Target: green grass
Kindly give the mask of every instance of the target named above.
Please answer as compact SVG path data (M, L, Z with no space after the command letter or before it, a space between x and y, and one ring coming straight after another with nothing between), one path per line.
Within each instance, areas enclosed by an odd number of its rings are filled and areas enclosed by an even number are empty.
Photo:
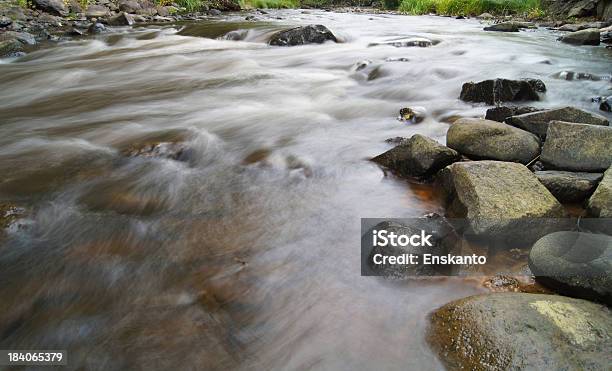
M434 13L448 15L478 15L483 13L500 14L531 13L540 9L540 0L402 0L399 6L399 11L412 14L423 14Z
M300 0L240 0L240 4L241 8L245 9L260 8L297 8L300 4Z

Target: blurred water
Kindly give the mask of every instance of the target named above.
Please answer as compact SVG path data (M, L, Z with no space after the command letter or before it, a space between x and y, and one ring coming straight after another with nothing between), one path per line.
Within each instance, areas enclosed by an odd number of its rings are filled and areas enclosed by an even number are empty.
M261 22L244 22L239 14L204 23L145 27L44 48L21 59L0 63L0 200L27 208L23 228L12 228L0 247L0 349L68 349L69 369L365 369L438 369L442 367L424 341L428 312L448 301L482 291L475 283L456 279L435 279L401 283L360 276L359 231L360 217L407 217L443 211L430 187L385 177L378 167L365 160L390 148L383 139L420 133L443 141L451 117L482 115L487 107L469 105L457 100L462 82L497 77L543 79L549 90L539 107L570 105L595 110L590 97L609 94L610 81L566 81L551 77L564 69L609 76L611 50L558 44L555 32L540 29L512 34L484 32L476 20L287 10L274 12ZM313 23L326 24L344 43L285 48L268 47L265 43L273 32L291 25ZM187 161L155 157L125 157L125 150L138 142L185 142ZM394 118L403 106L423 106L429 114L421 125L402 124ZM430 48L399 48L369 44L421 36L441 43ZM222 39L225 33L236 30L240 41ZM357 62L371 60L370 67L356 72ZM380 65L373 81L365 74Z

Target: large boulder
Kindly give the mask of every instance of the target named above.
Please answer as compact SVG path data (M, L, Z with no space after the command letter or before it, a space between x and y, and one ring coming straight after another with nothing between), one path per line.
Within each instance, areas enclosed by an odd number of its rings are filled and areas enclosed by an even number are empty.
M294 28L276 33L271 37L269 44L276 46L292 46L317 43L315 44L320 44L330 40L337 43L337 40L333 33L326 27L322 25L309 25Z
M63 16L63 15L67 15L68 11L63 0L32 0L32 5L36 8L51 14Z
M600 30L593 28L589 28L591 29L587 29L569 33L566 35L560 37L559 40L565 43L576 45L600 45Z
M538 101L540 98L538 94L546 91L545 85L541 80L535 79L516 80L502 79L495 79L491 80L485 80L477 83L471 82L466 83L462 86L462 90L460 94L460 99L464 101L473 102L483 102L492 105L502 102L521 101Z
M485 119L494 121L503 122L508 118L512 116L520 115L528 113L540 111L540 109L534 107L526 106L500 106L492 108L486 110Z
M447 145L451 148L473 159L491 159L503 161L507 161L527 163L537 157L540 152L540 141L538 137L528 132L503 123L488 120L468 118L464 118L456 121L449 129L447 133Z
M427 137L417 134L404 141L399 145L371 160L403 176L414 177L425 177L434 174L439 170L454 162L459 161L461 157L459 153Z
M612 304L612 237L604 234L597 234L569 231L561 231L544 236L533 245L529 255L529 268L538 281L566 295L605 302L608 306Z
M539 181L561 202L580 202L585 200L593 193L603 176L603 174L599 173L570 172L566 171L536 171L535 174Z
M612 218L612 167L604 172L604 176L593 194L588 201L587 210L589 215L604 218Z
M603 116L572 107L565 107L561 108L522 114L510 117L505 122L544 137L548 129L548 123L551 121L562 121L574 123L580 123L594 125L600 125L605 126L609 125L609 121Z
M123 12L113 17L108 20L108 24L112 26L126 26L133 25L135 22L134 17L127 13Z
M582 124L570 123L559 121L553 121L549 123L545 144L543 146L541 157L542 162L550 168L573 171L596 172L600 172L609 168L612 163L612 128L607 126L602 126Z
M108 8L104 6L100 5L89 5L86 10L85 15L90 18L98 18L107 16L110 12Z
M124 12L131 13L136 13L137 11L142 9L142 8L139 2L132 0L120 0L118 4L120 10Z
M566 217L565 209L555 198L538 180L528 168L519 163L492 161L475 161L473 162L459 162L448 166L440 172L439 180L446 194L447 216L467 219L468 225L467 233L513 243L530 243L547 234L565 227L564 223L560 223L556 218Z
M584 300L552 295L520 293L496 293L488 295L473 296L446 304L431 315L431 324L428 340L448 368L454 370L609 370L609 356L612 352L612 316L606 306Z

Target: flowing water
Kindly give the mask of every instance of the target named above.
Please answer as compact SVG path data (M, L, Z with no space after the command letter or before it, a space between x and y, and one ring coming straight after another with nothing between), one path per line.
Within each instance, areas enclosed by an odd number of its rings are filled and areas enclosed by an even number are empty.
M410 217L443 210L430 186L409 183L387 176L367 159L390 148L384 139L421 133L442 141L453 117L482 115L486 107L468 105L457 99L463 82L497 77L542 79L549 89L539 107L572 105L596 111L590 97L609 94L610 81L567 81L553 76L566 69L609 77L611 49L567 46L556 41L557 33L543 29L512 33L484 33L478 20L290 10L273 12L260 22L245 22L239 13L193 24L148 26L45 47L21 59L0 61L0 201L23 208L21 219L10 227L0 246L0 349L68 349L69 368L114 369L442 369L441 364L425 342L428 313L446 302L483 291L476 283L455 278L396 282L360 275L360 217ZM265 45L272 32L295 24L324 23L343 43L284 48ZM156 142L182 143L179 156L126 156L132 147ZM399 108L420 105L427 110L427 120L417 125L396 121ZM441 42L434 46L405 48L372 44L409 38L422 37ZM373 63L358 72L355 64L366 59ZM238 30L232 35L241 41L224 40L223 34Z

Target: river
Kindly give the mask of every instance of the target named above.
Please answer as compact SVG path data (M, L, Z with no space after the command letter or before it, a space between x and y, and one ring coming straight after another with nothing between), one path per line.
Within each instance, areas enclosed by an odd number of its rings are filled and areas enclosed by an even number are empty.
M367 159L391 148L384 139L420 133L442 141L453 117L483 115L486 107L469 105L457 99L463 82L499 77L543 79L549 89L539 107L575 106L596 111L590 97L609 94L611 50L600 47L576 47L556 42L557 33L542 28L514 33L483 32L480 21L436 17L284 10L261 16L262 21L244 22L244 14L231 14L195 24L151 25L43 47L20 59L0 61L0 201L24 207L24 217L0 244L0 349L68 349L69 369L241 369L436 370L444 368L424 340L430 311L452 300L485 291L476 281L447 278L398 282L360 275L360 217L411 217L444 210L430 187L389 177ZM326 24L343 42L285 48L265 45L272 32L296 24ZM183 161L153 156L124 156L126 149L137 142L184 142ZM436 46L403 48L369 44L421 36L439 42ZM400 107L424 106L428 118L418 125L396 121ZM566 81L553 75L570 70L608 77L599 81ZM364 59L381 66L373 80L355 66ZM216 38L238 29L242 42Z

